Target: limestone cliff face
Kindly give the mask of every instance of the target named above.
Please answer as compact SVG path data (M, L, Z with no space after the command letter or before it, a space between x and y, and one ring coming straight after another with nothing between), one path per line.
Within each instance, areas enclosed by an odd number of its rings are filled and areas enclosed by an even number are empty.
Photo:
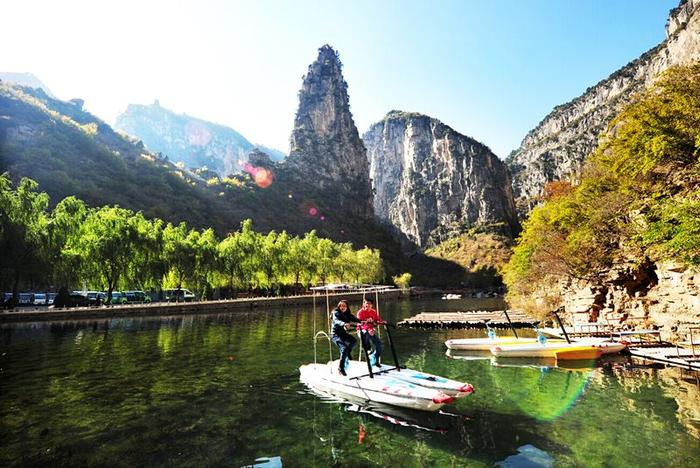
M347 211L365 218L373 218L371 183L369 177L369 167L366 151L353 120L350 110L347 86L342 74L342 65L335 50L327 45L320 48L317 60L310 65L299 93L299 104L290 141L290 154L284 165L290 175L330 195Z
M421 114L392 111L382 121L375 124L363 135L370 163L370 172L374 188L374 211L380 220L393 226L403 239L418 248L424 249L474 227L485 227L489 230L512 236L519 230L508 173L504 164L484 145L455 131L437 120Z
M527 134L520 147L508 159L507 163L511 171L515 196L530 200L542 193L543 186L549 181L561 179L578 172L586 156L596 148L599 137L612 119L630 99L634 93L645 88L662 72L671 66L689 63L700 59L700 0L682 0L678 8L671 11L666 27L668 39L589 89L582 95L570 102L557 107L534 129Z

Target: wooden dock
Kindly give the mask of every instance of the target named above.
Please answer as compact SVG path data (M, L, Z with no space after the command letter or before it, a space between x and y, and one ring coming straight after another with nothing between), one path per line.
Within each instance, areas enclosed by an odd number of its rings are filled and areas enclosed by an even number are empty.
M511 326L506 317L504 311L466 311L464 312L424 312L401 321L397 325L402 327L434 329L439 328L455 329L460 328L484 328L486 322L490 326L496 328L508 328ZM531 327L538 321L519 312L508 311L508 315L514 327L519 328Z
M676 367L684 368L690 370L700 371L700 354L695 353L691 350L664 343L664 345L655 347L648 346L644 347L632 347L628 348L630 353L633 357L648 361L657 362Z

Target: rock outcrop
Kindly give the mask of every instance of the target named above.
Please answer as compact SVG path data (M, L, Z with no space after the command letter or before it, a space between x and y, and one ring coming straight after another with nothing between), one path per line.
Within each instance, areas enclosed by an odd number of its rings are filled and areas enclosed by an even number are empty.
M421 114L392 111L382 121L375 124L363 135L370 163L370 172L374 188L374 210L377 217L394 228L406 245L424 249L473 228L480 228L510 236L517 234L519 228L512 195L510 179L505 165L484 145L455 131L437 120Z
M607 277L599 283L592 283L583 281L561 284L561 300L569 322L574 323L586 323L593 321L622 325L648 327L655 326L661 330L662 338L669 340L688 339L688 327L700 324L700 271L669 262L647 262L639 265L620 266L608 273Z
M371 185L366 151L352 117L346 83L342 74L342 66L337 53L332 47L326 45L320 48L317 60L309 66L299 93L299 104L290 141L290 154L284 165L287 172L297 179L316 188L331 197L346 211L367 219L373 217Z
M634 93L650 85L659 74L671 66L687 64L700 59L700 0L682 0L678 8L672 10L666 25L667 39L660 44L606 78L569 103L558 106L540 122L538 126L527 134L519 148L509 156L507 163L511 171L515 197L523 200L523 205L531 206L534 199L540 195L545 184L550 181L562 179L575 174L581 169L584 160L597 146L599 137L612 119L631 98Z
M140 105L130 104L124 113L117 117L115 128L143 141L151 151L162 153L175 162L183 162L186 167L193 168L205 167L221 176L240 172L249 152L257 147L234 129L183 114L178 114L161 106L157 99L152 105ZM266 150L272 157L280 152Z

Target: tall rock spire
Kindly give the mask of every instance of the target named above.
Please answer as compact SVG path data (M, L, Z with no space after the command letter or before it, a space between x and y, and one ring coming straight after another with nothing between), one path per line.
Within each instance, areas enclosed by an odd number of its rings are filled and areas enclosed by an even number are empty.
M369 218L373 217L371 182L369 176L369 166L365 148L354 123L350 109L346 83L342 75L342 66L337 52L328 44L320 48L317 60L310 65L299 93L299 104L290 141L290 155L285 164L292 169L295 177L300 178L307 184L324 192L343 208L358 216Z

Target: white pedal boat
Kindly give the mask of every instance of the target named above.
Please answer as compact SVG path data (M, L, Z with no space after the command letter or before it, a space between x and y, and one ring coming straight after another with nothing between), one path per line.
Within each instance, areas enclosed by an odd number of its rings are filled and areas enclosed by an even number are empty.
M446 340L445 343L446 347L451 350L470 351L489 351L491 347L495 346L504 345L529 344L537 343L537 338L496 337L498 338L477 338L455 339Z
M451 350L468 351L488 351L495 346L507 347L519 345L539 345L537 338L526 338L504 337L495 339L487 338L453 339L445 341L447 348ZM622 351L627 347L624 343L608 341L606 338L585 338L572 341L571 345L586 346L590 346L600 348L603 354L614 354ZM566 344L566 341L561 339L547 339L546 344L559 345Z
M616 342L610 341L606 338L584 338L576 340L576 344L598 348L602 351L602 354L616 354L621 352L627 348L627 344L620 342Z
M473 392L473 386L470 384L449 379L439 376L407 368L402 368L398 371L395 366L383 365L379 367L373 366L372 368L374 375L386 375L416 385L441 391L450 396L456 398L460 398L468 395ZM366 362L354 361L349 361L348 367L354 373L368 373Z
M414 372L404 368L399 372L389 366L381 366L387 369L383 372L375 373L373 379L369 374L366 363L351 360L346 370L347 376L340 375L338 371L338 360L324 364L314 363L303 365L299 368L301 381L311 388L331 393L340 393L364 400L377 402L397 406L427 411L434 411L455 400L456 396L452 396L439 389L413 383L396 377L396 374ZM457 394L462 393L467 394L473 391L470 385L462 383L464 391L457 390ZM438 384L437 380L423 379L417 380L431 384ZM420 373L426 376L431 375ZM446 387L452 389L452 386Z

